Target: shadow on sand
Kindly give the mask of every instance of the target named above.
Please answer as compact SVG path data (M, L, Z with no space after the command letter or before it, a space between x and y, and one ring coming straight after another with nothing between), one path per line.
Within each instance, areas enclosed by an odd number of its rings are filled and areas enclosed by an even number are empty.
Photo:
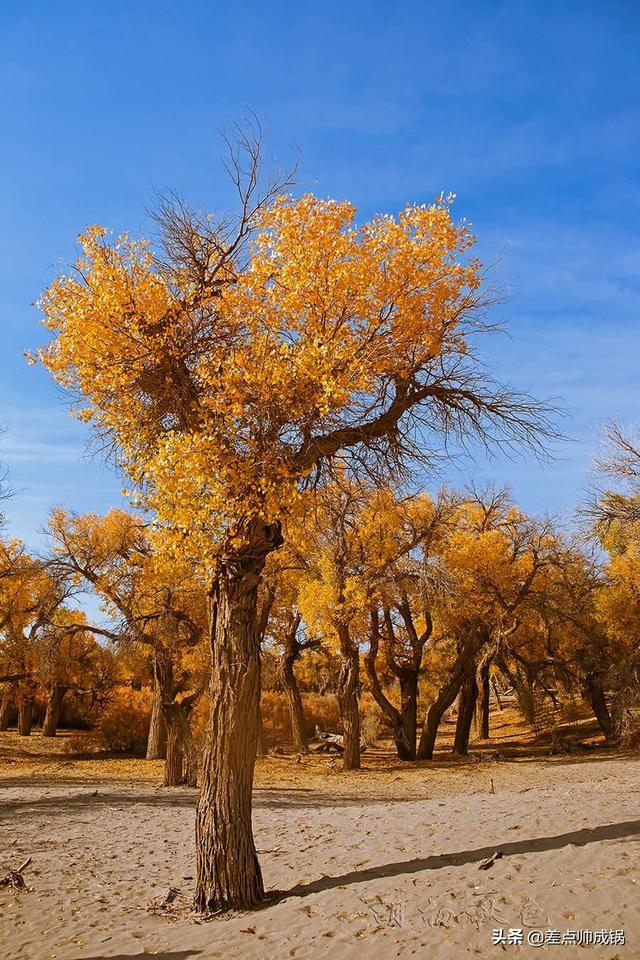
M193 957L201 953L201 950L186 950L182 951L177 951L158 953L153 954L155 960L188 960L188 958ZM132 954L123 955L95 956L84 958L81 960L142 960L151 956L147 953Z
M506 857L529 853L539 853L562 848L569 845L582 846L596 842L629 838L640 839L640 820L634 820L579 830L548 837L532 838L520 841L501 843L496 841L493 845L464 851L384 864L335 876L324 876L318 880L296 886L288 891L273 891L273 900L278 901L293 897L302 897L343 886L368 882L379 879L419 873L424 871L475 863L489 858L497 849Z

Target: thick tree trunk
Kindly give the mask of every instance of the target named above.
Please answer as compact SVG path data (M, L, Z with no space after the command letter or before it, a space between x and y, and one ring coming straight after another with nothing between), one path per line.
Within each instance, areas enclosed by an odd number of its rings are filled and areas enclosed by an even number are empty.
M584 696L591 708L604 736L605 740L608 744L613 744L615 740L613 725L601 680L595 676L588 676L584 683L583 692Z
M280 673L282 682L289 704L292 738L297 751L303 754L308 753L308 743L305 731L303 704L294 669L295 655L285 653L283 659Z
M66 688L57 682L51 687L49 698L43 723L42 732L42 737L55 737L56 735L60 720L63 700L66 693Z
M417 719L418 675L416 671L409 669L401 669L398 675L401 699L400 714L400 726L393 732L399 759L407 761L414 761L416 757Z
M31 733L33 708L33 699L31 696L21 695L18 701L18 731L19 735L28 737Z
M196 787L198 782L198 756L195 743L192 732L189 719L192 707L192 701L183 701L178 708L178 714L177 721L179 732L179 743L182 750L184 762L184 778L186 785Z
M10 689L4 689L0 703L0 731L5 731L8 729L13 700L13 691Z
M617 746L621 745L625 736L626 721L628 714L627 693L624 689L618 691L612 695L610 709L611 727L611 731L608 743L611 746Z
M341 666L338 681L338 698L343 728L343 742L344 746L343 761L344 770L359 769L361 765L360 752L360 724L358 696L359 692L359 660L358 649L352 644L349 631L346 626L341 626L339 630L341 661Z
M536 722L536 707L533 686L527 681L523 682L519 681L515 688L519 707L527 723L533 726Z
M490 669L491 663L488 661L481 663L477 673L477 684L478 692L476 710L476 728L478 738L484 740L489 739L490 733L490 695L491 691L490 680Z
M156 667L154 663L153 688L153 696L152 711L147 744L146 759L151 760L165 759L167 750L167 733L162 706L162 690L158 679Z
M251 815L253 777L256 753L260 691L260 627L257 614L257 590L267 554L282 544L279 524L255 526L250 547L241 554L222 562L212 591L210 636L211 648L211 710L203 763L201 791L196 813L197 880L195 898L198 909L205 913L233 909L248 909L260 902L264 894L263 880L253 837Z
M180 786L183 782L183 753L176 725L171 725L167 731L166 754L164 772L164 786Z
M462 680L453 680L446 683L441 687L437 696L429 708L422 731L417 754L419 760L432 760L437 735L440 723L445 712L455 701Z
M453 749L453 753L459 756L465 756L468 752L468 747L471 727L475 710L478 690L474 674L464 682L461 692Z
M198 770L198 757L189 722L190 705L189 701L167 703L166 700L163 704L163 713L165 725L167 732L167 748L165 760L165 786L175 786L184 783L189 786L197 786ZM176 754L180 755L179 761Z

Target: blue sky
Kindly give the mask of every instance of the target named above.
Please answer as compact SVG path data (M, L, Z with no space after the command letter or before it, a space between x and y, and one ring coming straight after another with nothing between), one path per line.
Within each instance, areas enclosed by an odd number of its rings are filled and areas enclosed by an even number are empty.
M74 258L74 238L89 222L144 233L154 190L175 188L196 204L225 209L231 199L219 165L219 129L253 109L269 130L269 150L285 164L301 151L300 188L354 200L363 217L451 191L458 195L457 211L475 224L483 258L496 263L493 279L508 286L509 297L498 313L510 321L510 336L487 347L488 359L499 375L541 396L557 396L571 413L562 428L576 440L564 445L553 465L542 466L532 459L463 462L450 475L457 484L472 476L509 484L525 510L561 512L572 510L588 480L588 469L603 421L612 416L629 423L640 418L637 372L640 349L640 71L640 6L635 2L482 2L246 2L242 4L183 2L1 2L0 7L2 138L0 145L0 324L0 420L8 427L0 451L17 492L8 509L11 529L32 543L54 503L79 511L102 510L119 501L120 481L98 460L85 458L86 429L72 421L44 370L26 366L21 353L43 340L33 302L52 277Z

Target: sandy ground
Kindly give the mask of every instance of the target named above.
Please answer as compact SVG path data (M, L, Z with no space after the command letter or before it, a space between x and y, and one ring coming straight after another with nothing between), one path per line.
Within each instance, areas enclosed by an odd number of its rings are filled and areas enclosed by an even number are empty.
M259 763L255 800L255 833L271 902L259 911L198 924L188 914L194 874L193 830L196 791L186 788L164 789L157 785L162 765L123 760L81 762L49 757L47 764L0 762L0 876L31 854L33 861L25 873L31 892L0 888L0 956L5 960L81 960L157 956L173 960L192 958L355 958L509 956L640 958L640 757L587 754L544 759L432 764L409 768L372 753L361 772L345 774L324 758L273 758ZM625 946L492 945L493 929L522 929L525 942L530 930L625 930ZM153 910L170 888L180 890L169 909ZM497 850L504 855L485 873L477 864ZM32 737L29 746L36 755L39 737Z

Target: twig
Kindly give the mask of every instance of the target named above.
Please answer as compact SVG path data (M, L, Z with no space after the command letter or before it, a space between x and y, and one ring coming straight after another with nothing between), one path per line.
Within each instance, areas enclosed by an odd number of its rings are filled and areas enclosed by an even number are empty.
M494 862L503 857L502 851L495 851L490 857L482 861L478 866L478 870L486 870L490 869Z
M28 867L31 862L32 858L30 854L25 861L19 866L17 870L11 870L4 877L0 878L0 886L10 886L15 889L24 890L29 890L22 875L23 871Z

